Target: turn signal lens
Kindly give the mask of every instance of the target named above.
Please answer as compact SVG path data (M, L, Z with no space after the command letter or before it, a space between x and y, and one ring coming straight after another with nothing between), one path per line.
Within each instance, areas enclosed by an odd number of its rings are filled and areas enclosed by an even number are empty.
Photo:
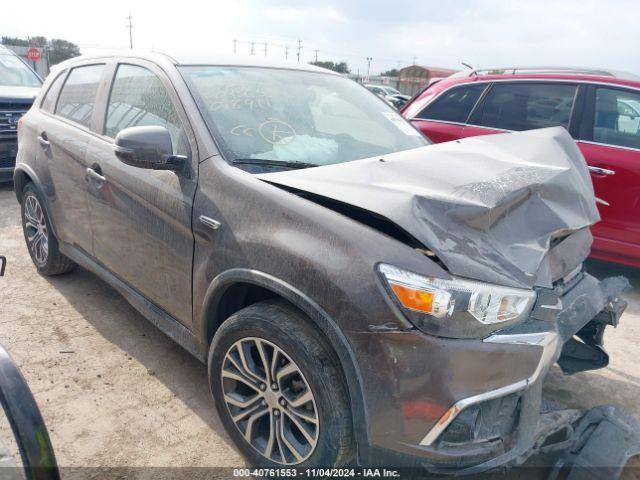
M389 282L389 285L398 300L405 308L439 317L444 317L450 307L451 295L444 291L429 291L405 285L399 283Z
M425 313L432 313L433 308L434 293L413 289L402 285L391 283L390 286L398 299L405 307L414 310L421 311Z

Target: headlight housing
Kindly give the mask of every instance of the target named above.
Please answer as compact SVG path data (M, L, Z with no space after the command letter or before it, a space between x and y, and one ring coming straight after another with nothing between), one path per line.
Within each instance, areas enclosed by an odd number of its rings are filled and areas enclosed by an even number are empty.
M379 264L378 268L389 294L407 317L416 327L426 333L438 336L456 338L481 338L496 330L521 320L531 311L537 295L533 290L512 288L458 278L447 280L424 276L387 264Z

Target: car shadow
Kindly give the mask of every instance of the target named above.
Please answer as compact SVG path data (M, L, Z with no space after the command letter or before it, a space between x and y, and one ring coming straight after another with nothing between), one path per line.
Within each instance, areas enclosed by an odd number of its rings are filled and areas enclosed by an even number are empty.
M155 327L131 306L121 294L94 274L78 266L74 273L53 277L44 277L57 291L61 293L79 314L94 327L101 336L144 366L148 374L154 376L161 382L180 400L222 438L224 442L237 451L224 429L215 408L214 402L209 390L206 366Z
M0 214L0 228L11 227L21 225L21 222L19 206L13 191L14 187L12 182L0 182L0 205L4 206L4 202L11 202L13 207L18 207L18 215L4 214L4 207L3 210L3 214Z

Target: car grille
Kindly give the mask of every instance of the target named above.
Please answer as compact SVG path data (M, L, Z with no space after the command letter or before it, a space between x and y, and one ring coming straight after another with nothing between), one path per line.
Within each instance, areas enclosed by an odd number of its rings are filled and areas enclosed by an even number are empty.
M15 165L16 156L17 152L17 144L15 139L8 141L0 142L0 169L9 168L13 168Z
M0 134L17 134L17 126L19 119L27 112L24 110L6 110L2 109L4 110L0 110Z

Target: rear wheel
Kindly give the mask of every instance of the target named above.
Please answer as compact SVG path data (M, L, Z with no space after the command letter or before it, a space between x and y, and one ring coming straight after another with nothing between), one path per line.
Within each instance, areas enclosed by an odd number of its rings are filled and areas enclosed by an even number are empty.
M29 183L24 187L21 205L22 224L26 244L33 262L40 273L48 276L70 272L77 267L75 263L60 252L57 240L52 232L51 225L45 210L39 193L33 183Z
M352 452L351 418L345 385L334 354L321 334L311 326L309 319L288 304L271 301L264 301L241 310L228 319L217 331L210 349L208 365L210 386L221 418L233 440L253 465L269 466L295 465L302 466L327 466L340 465L351 458Z

